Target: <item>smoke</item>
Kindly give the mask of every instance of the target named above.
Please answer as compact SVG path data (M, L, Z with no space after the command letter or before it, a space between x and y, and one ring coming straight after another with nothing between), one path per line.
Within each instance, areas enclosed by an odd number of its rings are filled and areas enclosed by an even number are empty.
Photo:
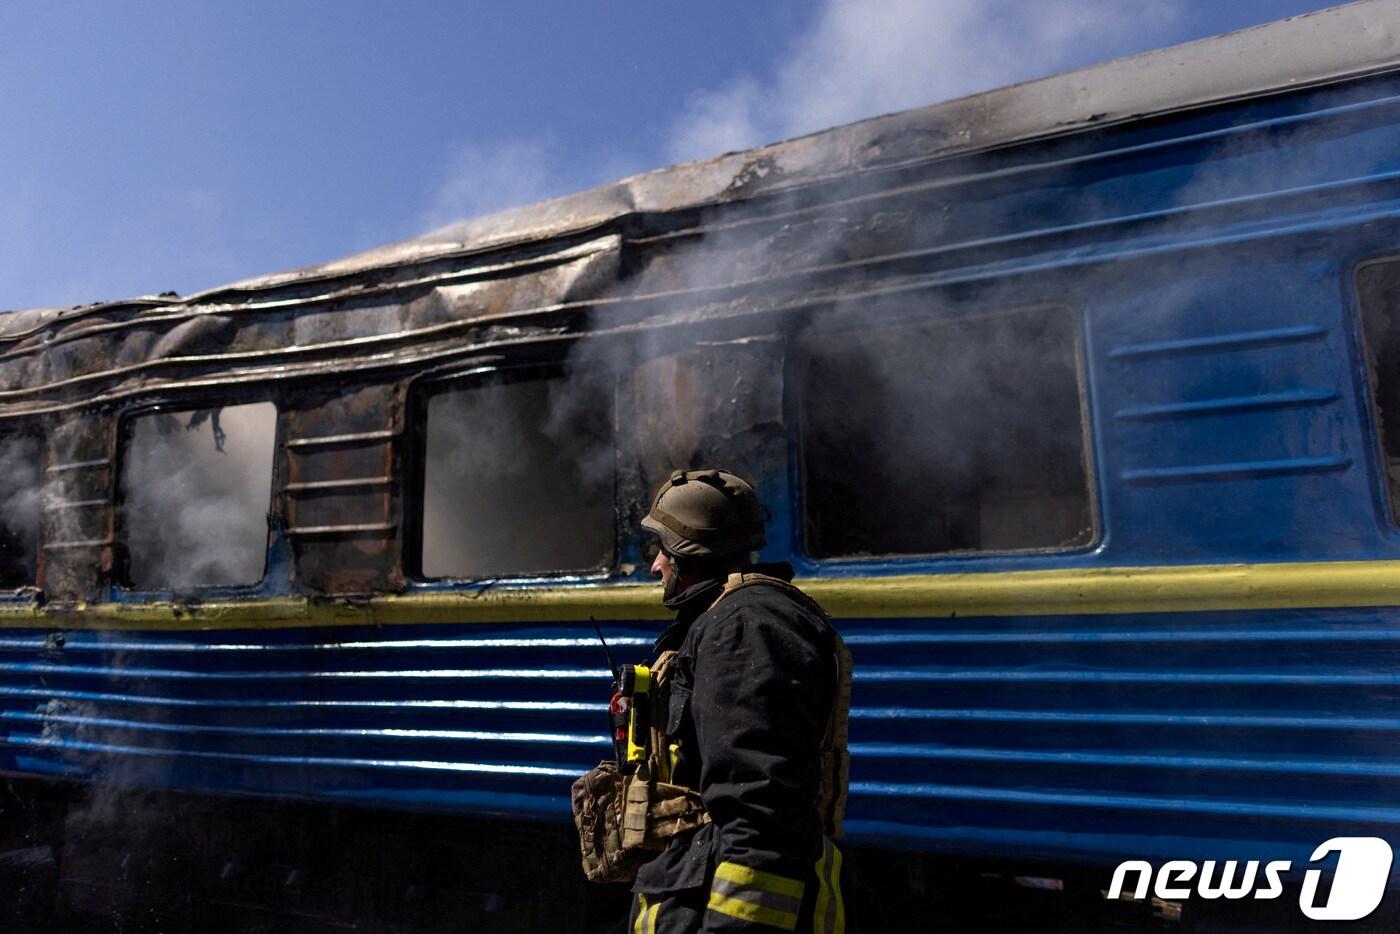
M145 415L132 419L123 452L121 515L130 584L140 590L184 589L195 586L255 585L262 578L266 557L276 417L276 407L269 402L214 409Z
M1061 549L1089 544L1094 533L1076 363L1076 329L1067 306L1026 307L1025 296L993 291L964 302L933 294L845 305L807 327L794 343L793 388L798 398L801 471L804 481L803 537L806 551L817 557Z
M742 75L724 86L694 94L672 132L667 151L673 161L706 158L890 112L922 106L1104 60L1157 44L1155 37L1181 17L1182 0L1148 0L1130 5L1108 0L829 0L808 33L800 37L770 78Z
M667 135L660 156L667 163L707 158L887 113L926 105L1158 46L1164 30L1180 21L1185 0L1148 0L1130 5L1103 0L827 0L810 29L796 39L770 74L739 74L722 86L694 91ZM523 138L494 143L466 143L450 156L417 226L425 230L568 193L586 185L654 166L658 160L622 145L606 155L569 153L566 158L548 138Z
M423 509L422 573L429 578L493 578L565 571L582 572L604 568L613 556L612 399L606 383L585 372L573 378L544 377L507 382L495 380L464 384L433 396L427 407Z
M726 465L759 480L769 502L802 502L797 516L780 509L769 542L802 538L821 556L1061 548L1085 545L1094 531L1073 331L1063 310L985 317L987 313L1029 308L1039 299L1019 288L985 288L961 297L928 294L884 301L844 301L837 286L828 314L792 316L765 335L696 324L631 342L588 342L576 358L615 371L635 440L619 499L642 498L674 466ZM1017 0L830 0L769 77L745 75L694 96L673 128L668 146L672 160L702 158L1014 83L1151 46L1180 16L1179 2L1162 0L1126 7L1103 0L1028 3ZM847 190L826 192L832 209L770 224L737 208L724 219L736 223L637 259L636 289L677 293L659 315L704 317L696 290L786 276L780 289L811 296L834 284L819 269L948 242L957 227L1000 226L976 196L964 204L907 197L895 206L853 209L839 202L871 193L867 182L853 181ZM1093 194L1085 193L1073 210L1094 213ZM800 475L801 494L787 485Z
M263 576L267 552L269 503L272 491L276 408L271 402L217 408L138 414L127 423L120 449L119 541L128 563L125 582L138 589L189 592L201 587L256 584ZM135 790L168 786L171 761L164 756L127 755L121 747L152 745L149 734L133 733L107 720L116 715L99 699L71 699L55 696L35 707L44 722L36 739L53 746L42 754L67 763L89 778L73 796L64 820L62 862L66 891L80 891L85 883L94 882L98 891L118 893L135 878L150 886L143 874L188 865L177 856L128 864L130 854L180 854L180 834L172 834L168 799ZM48 536L54 540L92 538L94 530L82 520L85 508L57 508L64 504L90 504L95 491L86 472L70 470L54 475L44 493L50 507ZM96 443L106 442L104 422L94 439L91 421L75 420L51 438L51 461L65 464L91 457ZM131 668L150 662L126 648L124 635L92 660L139 694L143 689ZM52 642L44 659L60 666L77 664L79 657ZM170 708L155 704L131 719L153 724L165 722ZM90 586L91 567L78 571L82 587Z
M32 585L35 580L40 523L40 465L42 457L38 438L18 436L0 440L0 587L11 588Z
M830 181L808 202L736 204L696 224L704 233L658 236L630 251L621 295L648 294L646 337L580 341L569 362L613 373L618 384L621 534L633 535L636 507L670 467L730 465L764 482L766 499L798 507L774 522L805 523L807 553L825 557L874 553L920 554L1084 547L1093 537L1094 520L1077 354L1084 337L1052 323L1090 317L1096 303L1123 299L1127 265L1084 264L1071 281L1038 274L973 288L933 289L888 302L842 297L914 279L1043 251L1048 259L1091 244L1091 232L1055 240L1042 234L1064 227L1163 212L1162 221L1119 228L1113 248L1138 237L1170 237L1204 221L1200 213L1170 217L1172 210L1370 172L1387 162L1368 139L1342 150L1332 129L1318 133L1243 132L1162 153L1151 174L1136 164L1108 172L1067 164L1097 145L1093 136L1059 143L1064 175L1020 183L991 180L905 193L878 204L869 186L921 180L853 179L843 191ZM1128 7L1095 0L1044 3L886 0L831 0L770 76L744 75L694 97L671 133L672 158L702 157L998 86L1152 46L1181 18L1182 4L1164 0ZM1205 309L1221 300L1205 279L1209 271L1162 258L1136 286L1151 289L1141 338L1221 331ZM723 314L769 304L773 291L814 300L832 314L795 314L726 327ZM767 442L805 433L834 453L826 463L789 463L804 453ZM1149 422L1165 441L1152 449L1168 467L1187 456L1169 446L1187 432L1164 420ZM1201 391L1189 385L1152 387L1146 402L1191 398ZM765 341L770 353L756 367L740 361L742 340ZM971 243L1024 235L1026 243L974 254ZM904 514L937 517L913 532L887 520ZM945 323L906 330L907 345L884 326L919 321ZM958 167L970 178L991 161L970 155ZM757 399L776 401L760 413Z
M463 219L491 213L565 193L561 183L564 175L551 145L539 139L508 141L494 146L466 145L458 150L447 166L429 206L420 217L420 229L439 228Z
M725 465L752 479L783 475L787 440L782 428L782 344L776 340L748 338L697 343L689 331L676 341L648 332L640 337L577 343L564 370L504 381L500 375L467 382L434 395L426 409L421 572L427 577L477 579L597 571L611 565L620 511L623 539L634 538L637 520L647 507L648 494L677 466ZM620 553L625 574L630 548Z
M1073 340L1037 315L930 327L928 321L1026 307L1028 295L1011 289L985 289L967 301L930 296L884 301L837 301L829 315L793 317L764 343L765 358L750 366L736 341L706 344L702 329L649 345L584 351L616 368L642 405L632 421L641 436L638 491L648 489L672 466L728 465L763 481L769 501L798 495L786 488L788 475L801 475L803 506L796 518L781 516L769 539L802 537L823 556L1061 547L1082 544L1092 532L1081 415L1075 389ZM769 76L747 75L694 95L672 130L668 155L675 160L703 158L1022 81L1152 46L1181 13L1178 0L1157 0L1128 7L1105 0L1034 3L1014 0L830 0ZM713 231L646 262L649 287L685 291L798 273L782 287L809 295L823 287L818 268L945 242L960 219L985 225L980 206L905 199L899 206L853 213L838 202L871 192L856 181L844 192L829 192L832 210L777 224ZM792 434L803 435L802 453L782 444ZM716 429L703 423L721 411L730 423ZM918 522L890 522L900 514L925 516ZM785 413L800 412L801 424L784 425ZM788 461L796 454L805 458L794 471Z
M688 331L667 337L650 336L630 345L591 348L594 357L606 358L619 376L619 388L633 442L627 453L633 458L623 491L632 511L626 518L631 529L647 509L650 496L675 468L726 467L762 488L765 481L782 475L787 443L783 430L783 347L780 341L766 336L733 338L720 334Z

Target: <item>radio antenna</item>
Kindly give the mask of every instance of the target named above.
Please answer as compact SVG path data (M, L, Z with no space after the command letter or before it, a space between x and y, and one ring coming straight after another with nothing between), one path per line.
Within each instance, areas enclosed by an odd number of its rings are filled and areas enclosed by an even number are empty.
M589 619L593 626L602 646L608 661L609 667L615 682L619 679L619 671L614 661L613 657L604 637L601 629L594 616L590 615Z

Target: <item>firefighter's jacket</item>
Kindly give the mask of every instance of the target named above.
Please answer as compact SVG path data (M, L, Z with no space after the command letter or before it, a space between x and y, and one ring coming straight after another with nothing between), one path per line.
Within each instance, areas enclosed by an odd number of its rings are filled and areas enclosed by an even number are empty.
M696 585L666 603L677 612L677 621L657 640L656 651L677 650L671 673L667 730L674 749L672 782L698 789L712 822L692 833L676 837L658 857L641 867L636 878L629 931L645 934L800 931L836 932L844 929L844 905L840 890L840 852L823 833L824 818L818 811L822 746L837 689L837 634L826 621L775 586L746 586L716 603L724 584L718 580ZM787 565L766 565L754 570L787 580L793 572Z

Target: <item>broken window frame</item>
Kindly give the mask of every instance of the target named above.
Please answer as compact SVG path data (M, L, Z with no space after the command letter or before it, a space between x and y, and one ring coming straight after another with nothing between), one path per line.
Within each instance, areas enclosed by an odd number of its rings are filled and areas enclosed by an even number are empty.
M793 547L794 557L814 567L857 567L875 565L926 565L932 562L963 562L1007 558L1070 555L1092 552L1103 543L1103 529L1086 356L1083 310L1068 301L1001 302L957 301L957 311L931 311L929 306L939 299L921 291L908 295L909 310L883 318L877 324L858 318L860 312L840 312L818 326L790 337L785 380L789 389L792 448L790 458L794 486ZM1068 315L1080 428L1080 449L1084 475L1089 534L1082 542L1062 546L986 549L966 549L926 552L891 552L820 556L814 553L809 537L808 507L810 488L806 470L807 419L806 384L801 374L810 357L804 345L818 338L856 329L880 332L931 324L1038 312Z
M407 477L404 485L402 565L403 575L416 587L432 589L472 586L590 583L615 578L623 560L625 540L620 531L618 489L621 467L619 460L619 429L616 415L618 383L616 375L604 366L577 366L561 361L545 360L475 366L447 372L423 374L411 379L407 388L406 434L411 440L406 452ZM581 372L604 380L612 406L611 417L614 442L612 446L611 544L605 560L596 567L478 576L429 576L424 572L422 556L425 533L428 415L431 399L441 394L498 384L566 379Z
M1382 524L1393 530L1400 529L1400 475L1392 479L1387 461L1386 444L1387 432L1381 409L1379 374L1372 336L1367 325L1368 311L1373 314L1379 311L1379 307L1371 303L1363 286L1363 278L1367 270L1379 266L1396 266L1396 275L1400 278L1400 252L1390 252L1362 260L1355 265L1351 276L1352 296L1355 307L1354 321L1357 354L1360 359L1365 416L1363 421L1369 421L1370 445L1374 462L1373 479L1376 501ZM1393 414L1393 423L1390 434L1400 435L1400 410Z
M113 563L111 582L114 593L130 597L165 594L210 593L254 594L263 591L269 584L268 574L272 567L271 554L283 529L282 490L285 480L283 401L266 393L213 398L193 396L174 397L143 403L124 409L117 414L111 486L113 531L112 538ZM133 440L133 425L140 418L152 415L228 408L265 403L274 406L273 452L269 482L268 507L266 513L269 539L263 553L263 564L257 580L248 583L230 584L198 584L175 588L146 587L134 585L131 580L128 532L124 518L123 480L129 448Z
M12 586L5 586L0 580L0 602L15 599L27 599L40 589L43 571L43 553L46 542L44 531L44 510L42 497L46 470L46 435L37 424L21 424L13 426L0 427L0 444L15 442L33 442L37 449L38 458L36 478L41 497L37 517L32 554L33 572L27 582Z

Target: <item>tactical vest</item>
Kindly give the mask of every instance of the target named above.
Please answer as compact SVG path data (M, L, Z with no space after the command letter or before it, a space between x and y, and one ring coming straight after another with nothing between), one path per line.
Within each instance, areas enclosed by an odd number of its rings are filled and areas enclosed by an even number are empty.
M665 849L671 839L710 822L698 790L671 783L674 751L666 731L671 666L676 652L662 652L649 668L638 667L638 680L645 679L648 705L653 713L647 730L629 731L627 761L636 768L625 773L615 761L607 760L573 783L572 801L585 875L594 882L631 882L640 866ZM847 793L849 758L847 745L851 676L851 656L825 611L807 595L786 580L754 572L736 572L728 577L724 589L710 609L744 587L773 586L820 618L830 629L835 647L835 678L833 702L821 748L821 783L816 803L828 837L840 837Z

